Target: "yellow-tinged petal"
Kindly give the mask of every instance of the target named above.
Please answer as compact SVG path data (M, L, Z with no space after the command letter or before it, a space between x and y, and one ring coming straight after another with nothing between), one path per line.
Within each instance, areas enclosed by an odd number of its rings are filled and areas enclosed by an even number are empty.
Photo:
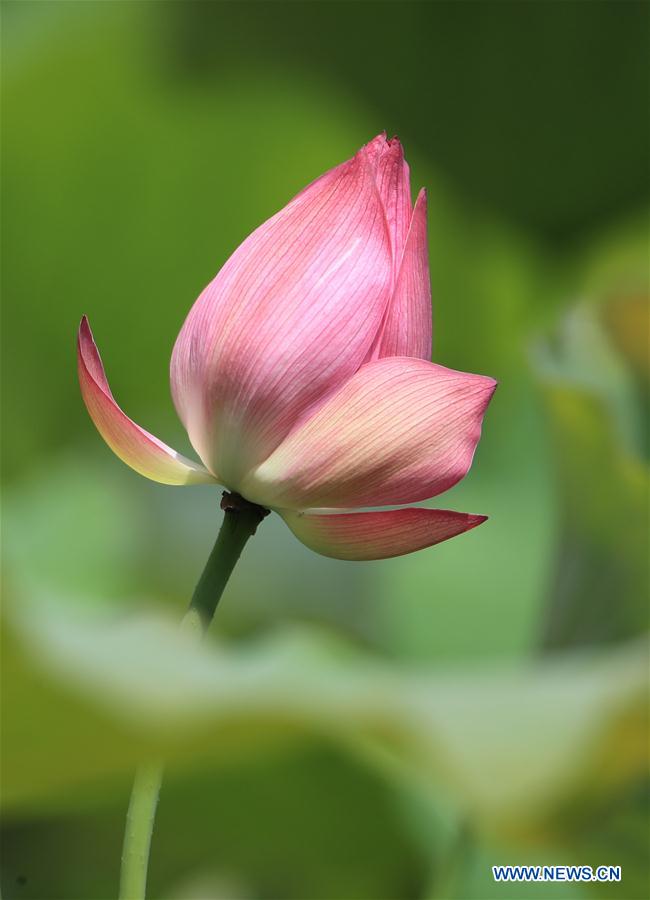
M455 371L415 358L389 357L366 364L285 439L273 454L247 477L239 488L248 499L271 508L293 509L391 506L418 502L440 494L458 482L469 470L480 434L483 415L497 383L492 378Z
M81 320L78 335L78 372L82 396L92 420L105 441L118 457L137 472L152 480L167 484L179 485L199 483L213 483L218 481L207 469L178 453L132 421L121 409L114 399L107 381L101 359L86 317Z

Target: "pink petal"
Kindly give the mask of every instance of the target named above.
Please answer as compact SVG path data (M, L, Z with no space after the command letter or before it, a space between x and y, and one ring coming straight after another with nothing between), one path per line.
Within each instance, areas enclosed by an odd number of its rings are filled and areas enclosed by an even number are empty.
M432 315L427 233L427 208L426 193L423 189L418 196L401 260L401 264L393 296L389 304L384 324L372 353L372 358L392 356L407 356L430 360L432 347Z
M168 484L183 484L215 482L215 477L198 464L182 456L136 424L124 414L115 401L109 387L99 353L86 317L81 320L78 336L78 372L82 395L90 416L103 438L120 459L141 474L153 480Z
M272 453L294 424L324 396L344 383L360 367L375 339L384 316L391 290L392 254L385 214L372 169L363 151L314 182L271 219L261 226L239 247L195 303L178 337L172 358L171 377L173 395L180 416L199 455L212 470L219 471L227 485L235 488L245 473Z
M240 491L249 499L274 508L303 509L315 507L356 507L394 505L419 501L444 492L468 472L481 431L482 418L497 383L492 378L458 372L418 359L389 357L366 364L279 446L277 450L244 481Z
M396 137L388 141L384 133L379 135L363 148L373 170L380 196L382 200L391 236L396 276L410 224L412 212L409 169L404 156L402 145Z
M347 560L373 560L401 556L434 545L471 529L485 521L488 517L436 509L414 508L392 510L330 514L320 514L308 511L304 513L288 511L281 511L283 517L297 538L311 549L325 556Z

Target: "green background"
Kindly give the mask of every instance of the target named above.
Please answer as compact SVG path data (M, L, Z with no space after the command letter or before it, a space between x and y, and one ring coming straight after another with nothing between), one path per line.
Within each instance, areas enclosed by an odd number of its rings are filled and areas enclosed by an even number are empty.
M151 898L329 900L647 897L646 693L648 434L647 84L648 4L631 2L262 2L3 2L3 467L4 473L3 898L42 900L115 897L124 813L136 761L158 752L168 760L150 875ZM489 515L489 522L467 535L412 556L375 563L342 563L312 555L272 516L250 544L220 607L208 647L197 654L184 645L174 629L219 527L218 493L206 487L170 488L143 480L112 457L87 417L76 383L74 338L81 313L90 317L115 396L135 420L182 452L192 452L169 398L168 363L173 341L193 300L243 238L308 182L383 129L401 136L415 187L428 186L435 362L499 379L472 471L439 505ZM490 865L514 862L624 866L619 885L494 885Z

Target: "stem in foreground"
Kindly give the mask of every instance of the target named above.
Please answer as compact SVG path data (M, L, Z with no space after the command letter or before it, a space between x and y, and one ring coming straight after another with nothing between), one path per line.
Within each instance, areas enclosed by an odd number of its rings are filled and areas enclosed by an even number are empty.
M202 636L209 626L225 587L247 541L255 532L259 524L269 511L249 502L238 495L224 492L220 507L225 511L224 519L216 541L193 595L187 612L181 624L181 628ZM136 772L128 810L123 847L119 899L124 900L144 900L145 896L150 844L163 772L162 762L150 762L141 765Z

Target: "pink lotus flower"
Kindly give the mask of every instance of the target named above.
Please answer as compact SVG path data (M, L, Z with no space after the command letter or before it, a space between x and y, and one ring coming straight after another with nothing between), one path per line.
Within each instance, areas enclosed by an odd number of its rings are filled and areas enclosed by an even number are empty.
M113 399L87 319L82 319L78 339L78 364L82 394L95 425L116 455L142 475L166 484L219 483L254 503L278 512L301 541L321 554L343 559L366 560L400 555L435 544L479 525L487 517L427 508L362 509L416 503L442 493L466 476L480 435L482 418L496 384L492 378L459 372L431 363L431 309L424 190L411 205L408 167L399 141L379 135L349 160L318 178L241 244L194 304L177 339L171 359L171 387L176 408L203 466L182 456L130 420Z

